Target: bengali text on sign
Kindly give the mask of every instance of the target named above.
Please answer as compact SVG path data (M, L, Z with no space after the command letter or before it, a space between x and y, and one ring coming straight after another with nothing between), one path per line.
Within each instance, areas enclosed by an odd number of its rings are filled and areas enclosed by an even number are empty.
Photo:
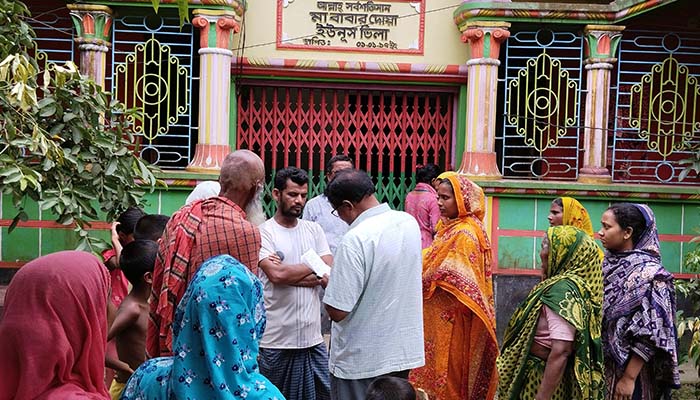
M277 47L281 49L299 49L339 51L381 52L423 54L424 16L424 1L356 1L278 0Z

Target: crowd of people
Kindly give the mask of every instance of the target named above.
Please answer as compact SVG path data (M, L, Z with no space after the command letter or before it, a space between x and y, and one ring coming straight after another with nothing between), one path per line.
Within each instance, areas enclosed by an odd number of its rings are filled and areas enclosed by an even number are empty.
M99 258L87 252L64 251L37 258L18 270L7 291L4 315L0 323L0 399L288 399L292 400L473 399L596 399L625 400L670 399L670 390L679 386L674 278L662 267L654 213L646 204L613 203L601 217L601 229L596 233L606 252L597 245L589 213L576 199L564 197L553 200L540 252L542 279L514 312L499 349L496 329L490 240L483 222L486 210L484 190L464 176L426 164L416 170L417 187L406 197L405 212L396 211L376 198L374 181L345 155L333 156L326 167L325 193L308 201L309 175L295 166L276 171L271 195L278 209L267 221L261 205L266 172L261 158L247 150L231 152L222 165L219 181L200 184L173 216L148 215L136 207L125 211L112 228L112 249Z

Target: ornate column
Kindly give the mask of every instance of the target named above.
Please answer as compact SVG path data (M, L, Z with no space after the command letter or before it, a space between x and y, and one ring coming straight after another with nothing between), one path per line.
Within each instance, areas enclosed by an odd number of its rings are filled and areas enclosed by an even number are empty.
M611 26L587 25L584 30L587 56L585 61L587 73L587 88L584 127L584 152L583 165L579 172L578 182L593 183L610 183L612 178L607 166L607 145L610 92L610 75L616 61L615 54L625 26Z
M187 168L188 171L207 172L218 172L225 157L230 152L229 137L230 90L231 78L230 73L233 53L230 48L232 42L233 34L240 30L240 25L234 18L235 12L224 10L215 10L195 9L192 24L200 30L200 51L199 130L195 154Z
M83 75L87 75L104 88L106 72L106 55L111 45L112 11L109 7L100 5L80 4L68 4L72 21L76 30L76 35L75 42L79 44L80 54L80 70Z
M495 132L498 68L500 64L499 58L500 46L510 35L508 29L511 24L504 22L477 22L467 23L462 29L462 41L469 44L469 58L467 62L467 72L468 76L467 91L466 138L463 156L459 172L467 175L475 179L498 179L502 176L497 166L495 148Z

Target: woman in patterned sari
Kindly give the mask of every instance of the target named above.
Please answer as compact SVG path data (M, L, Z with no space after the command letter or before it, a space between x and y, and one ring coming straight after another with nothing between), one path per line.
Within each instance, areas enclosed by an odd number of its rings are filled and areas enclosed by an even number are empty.
M661 264L658 235L654 215L649 207L641 204L622 203L612 205L602 216L602 228L599 232L603 245L607 250L603 264L604 292L603 344L606 363L605 373L607 386L607 399L629 399L636 400L659 399L671 399L670 390L680 386L677 358L677 333L675 327L675 290L672 276Z
M497 383L495 361L498 354L491 274L490 243L482 222L485 202L483 190L465 177L452 173L445 176L438 188L438 202L443 218L432 246L424 250L423 280L425 353L426 363L424 367L412 371L410 379L416 387L425 390L431 399L476 399L493 399Z
M603 399L603 358L601 341L602 297L602 255L592 237L574 226L555 226L548 229L542 244L541 253L543 281L535 286L513 315L504 336L504 343L497 363L500 380L499 385L499 399L555 399L559 400Z
M559 197L552 201L548 218L550 226L568 225L576 227L586 232L589 236L593 237L594 233L592 224L588 213L584 206L574 198L568 197Z
M257 362L259 343L266 323L263 299L262 284L248 269L228 254L211 258L203 263L195 275L178 307L173 326L173 346L174 356L154 358L141 365L129 379L122 395L122 400L138 399L143 400L169 399L173 400L196 399L212 399L283 400L284 398L278 389L259 373Z

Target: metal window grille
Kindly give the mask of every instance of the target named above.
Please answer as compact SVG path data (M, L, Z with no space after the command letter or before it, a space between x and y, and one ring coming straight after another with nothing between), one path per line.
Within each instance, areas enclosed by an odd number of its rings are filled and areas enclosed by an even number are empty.
M424 88L420 91L408 88L390 88L362 89L349 85L330 88L305 84L282 86L271 82L267 84L243 83L239 86L238 109L238 147L250 149L261 155L270 173L287 166L296 166L310 173L309 195L315 195L325 188L324 169L326 161L336 154L343 153L354 159L356 168L366 170L376 181L377 197L396 208L401 209L407 193L414 183L416 165L434 163L444 168L451 164L451 147L455 109L455 92L444 88ZM273 211L268 203L268 214Z
M636 182L698 185L700 179L694 174L679 182L679 174L684 168L680 161L691 158L700 145L700 34L683 32L633 31L624 31L620 45L617 78L617 92L615 108L611 112L614 122L612 168L613 180L617 182Z
M196 43L192 25L187 24L180 28L177 16L167 17L152 14L144 16L123 16L114 20L111 73L106 80L106 84L127 107L137 109L141 117L134 120L137 142L134 150L144 159L164 169L184 169L192 158L197 134L197 118L198 58L196 54Z
M36 53L36 58L40 68L53 64L57 64L61 65L68 61L73 61L75 54L74 30L72 22L66 9L51 12L32 11L34 15L26 22L31 26L35 33Z
M496 138L502 174L507 178L572 180L578 177L580 121L580 93L582 74L583 40L579 34L542 29L535 31L520 31L512 35L506 43L505 64L500 81L504 114L501 133Z

